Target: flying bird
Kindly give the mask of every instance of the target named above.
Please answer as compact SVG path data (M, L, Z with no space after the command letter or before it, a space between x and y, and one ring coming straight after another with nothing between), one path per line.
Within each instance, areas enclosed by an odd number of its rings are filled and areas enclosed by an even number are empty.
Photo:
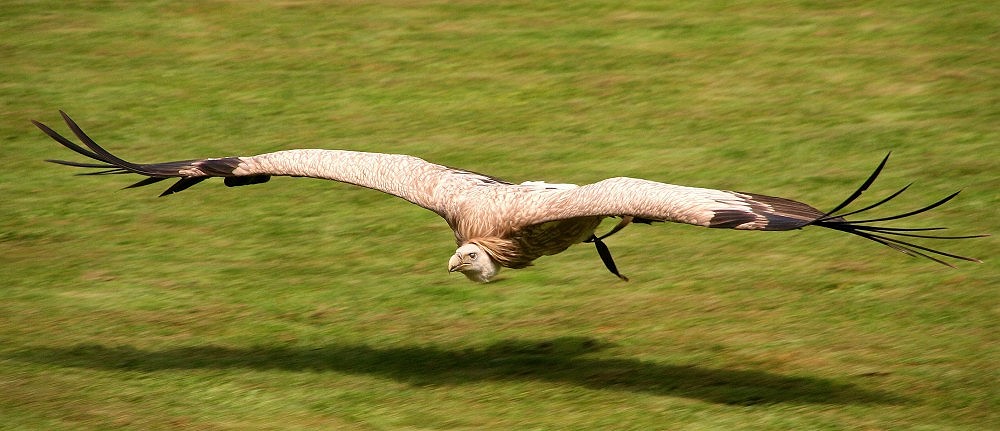
M934 249L900 238L961 239L986 236L936 236L925 232L945 229L940 227L908 228L882 226L878 223L902 219L936 208L954 198L958 191L925 207L892 216L853 220L845 219L884 204L903 193L910 185L862 209L841 212L873 184L889 158L888 154L862 185L838 206L825 212L798 201L760 194L673 185L643 179L617 177L582 186L531 181L518 184L466 170L439 165L408 155L320 149L294 149L250 156L210 158L143 164L133 163L117 157L94 142L66 113L59 113L83 146L76 144L40 122L31 121L47 135L72 151L98 162L46 160L57 164L101 170L80 175L137 174L147 177L125 188L144 186L172 178L180 178L159 196L180 192L212 177L222 177L229 187L264 183L274 176L305 177L337 181L377 190L409 201L441 216L453 230L458 248L448 261L449 272L460 272L474 282L488 282L503 268L524 268L542 256L557 254L578 243L594 243L608 271L622 278L603 239L631 223L676 222L706 227L742 230L784 231L816 226L854 234L906 254L954 267L943 258L980 262L976 259ZM622 219L610 232L599 236L595 231L604 219L611 217Z

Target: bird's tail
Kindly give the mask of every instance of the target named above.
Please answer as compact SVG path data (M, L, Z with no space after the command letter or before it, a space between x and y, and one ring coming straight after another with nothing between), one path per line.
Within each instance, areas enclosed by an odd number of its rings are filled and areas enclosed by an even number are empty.
M854 193L833 209L808 224L810 224L853 234L876 242L908 255L916 257L922 257L953 268L954 265L934 255L980 263L979 259L953 254L914 243L900 238L918 238L940 240L969 239L989 236L989 234L957 236L928 235L921 232L944 230L944 227L930 227L908 228L882 226L877 223L906 218L928 211L942 205L957 196L961 192L955 192L931 204L921 208L896 215L858 220L847 220L846 217L859 214L882 205L897 197L909 188L909 184L898 191L872 204L856 210L841 212L848 206L860 197L874 182L888 161L888 153L872 174Z

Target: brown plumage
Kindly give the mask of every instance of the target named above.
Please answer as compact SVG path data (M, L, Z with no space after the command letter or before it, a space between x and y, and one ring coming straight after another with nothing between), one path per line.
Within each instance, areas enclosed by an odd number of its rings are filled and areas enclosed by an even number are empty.
M46 134L68 148L101 163L48 160L58 164L103 170L88 174L139 174L147 177L127 187L145 186L171 178L180 178L160 195L175 194L211 177L224 177L227 187L263 183L273 176L308 177L338 181L382 191L433 211L445 219L454 232L459 249L449 262L450 270L459 271L476 281L488 281L502 267L523 268L541 256L556 254L579 242L595 242L608 268L620 278L605 244L593 232L605 217L619 217L625 220L616 230L633 220L640 222L668 221L714 228L746 230L790 230L812 225L843 231L866 238L913 256L919 256L952 266L936 256L979 262L975 259L947 253L898 239L899 236L938 239L972 238L984 235L945 237L917 233L941 228L898 228L875 226L869 223L899 219L927 211L952 199L957 192L925 208L890 217L848 222L844 217L879 206L903 192L906 188L866 208L843 214L837 214L870 186L885 165L888 155L856 192L832 211L824 212L797 201L765 195L673 185L621 176L582 186L536 182L514 184L485 175L430 163L413 156L336 150L308 149L289 150L244 157L211 158L138 165L121 159L94 143L69 116L60 111L67 125L85 146L80 146L38 122L32 122Z

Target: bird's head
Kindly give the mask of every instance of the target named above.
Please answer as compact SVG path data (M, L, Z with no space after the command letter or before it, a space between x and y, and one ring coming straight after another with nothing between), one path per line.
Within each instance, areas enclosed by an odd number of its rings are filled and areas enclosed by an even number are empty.
M468 243L459 247L449 261L449 272L461 272L468 278L473 281L482 283L489 282L491 278L499 272L500 267L480 246L473 243Z

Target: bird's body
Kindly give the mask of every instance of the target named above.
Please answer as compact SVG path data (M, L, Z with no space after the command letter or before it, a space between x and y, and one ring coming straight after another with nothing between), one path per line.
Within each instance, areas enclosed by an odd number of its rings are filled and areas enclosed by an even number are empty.
M941 228L893 228L868 225L872 222L897 219L931 209L953 198L954 194L926 208L893 217L849 222L842 217L872 208L898 195L901 191L869 207L847 214L834 214L859 196L875 179L886 159L859 190L834 210L826 213L798 201L756 194L673 185L636 178L617 177L582 186L534 181L515 184L485 175L436 164L408 155L317 149L288 150L251 156L211 158L148 164L132 164L108 152L91 140L65 113L64 120L87 148L83 148L36 121L35 125L69 149L102 163L85 163L50 160L64 165L106 169L96 174L136 173L148 177L128 187L144 186L170 178L180 178L161 195L179 192L211 177L223 177L228 187L266 182L271 176L309 177L343 182L388 193L439 214L453 230L458 249L449 263L449 270L462 272L474 281L488 282L501 267L523 268L542 256L556 254L579 242L595 242L609 270L618 275L608 251L594 231L607 216L625 220L615 231L629 221L668 221L708 227L744 230L793 230L814 224L859 235L908 254L926 257L941 263L946 263L924 252L971 261L976 260L934 250L885 235L930 238L971 238L930 236L914 232Z

